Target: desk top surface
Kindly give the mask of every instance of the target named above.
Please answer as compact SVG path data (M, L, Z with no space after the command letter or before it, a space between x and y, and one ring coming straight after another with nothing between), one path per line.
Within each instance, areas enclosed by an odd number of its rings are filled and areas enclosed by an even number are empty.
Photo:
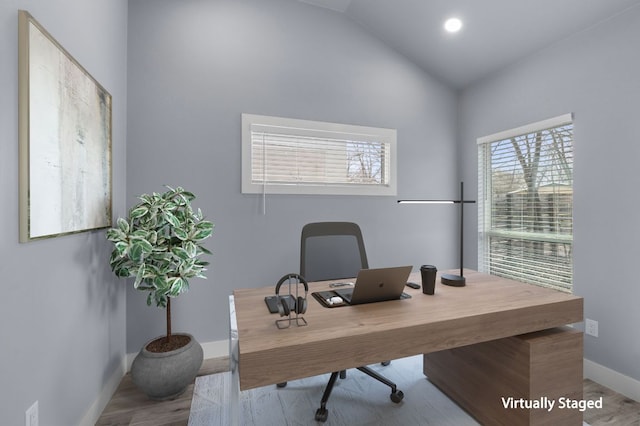
M281 330L276 327L275 321L282 318L277 314L270 314L263 297L274 294L274 286L250 289L240 289L233 291L240 349L240 356L279 349L294 348L344 342L354 339L381 336L399 336L404 332L409 340L408 331L442 333L440 337L436 335L428 342L424 342L422 349L430 348L437 350L531 332L583 321L583 298L574 295L477 272L465 270L466 287L442 286L439 272L434 295L424 295L420 289L405 288L405 292L413 297L408 299L333 308L325 308L311 296L311 292L330 290L329 284L337 281L329 281L309 283L308 308L303 315L308 325L300 327L292 324L290 328ZM409 280L420 282L419 272L413 272ZM409 356L408 351L399 351L395 355Z

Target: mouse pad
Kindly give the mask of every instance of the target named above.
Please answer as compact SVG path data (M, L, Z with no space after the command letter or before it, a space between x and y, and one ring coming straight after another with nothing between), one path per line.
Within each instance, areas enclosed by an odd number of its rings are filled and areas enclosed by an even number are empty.
M344 306L348 305L346 302L330 304L328 301L330 298L338 296L337 292L331 291L321 291L312 293L312 296L323 306L328 308L332 308Z

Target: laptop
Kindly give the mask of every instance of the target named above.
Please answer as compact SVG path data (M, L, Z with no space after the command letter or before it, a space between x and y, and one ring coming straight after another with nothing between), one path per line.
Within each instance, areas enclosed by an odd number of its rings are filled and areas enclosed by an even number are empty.
M341 289L333 290L345 301L351 305L370 303L400 299L413 266L402 266L400 267L395 267L371 269L364 269L360 270L353 288Z

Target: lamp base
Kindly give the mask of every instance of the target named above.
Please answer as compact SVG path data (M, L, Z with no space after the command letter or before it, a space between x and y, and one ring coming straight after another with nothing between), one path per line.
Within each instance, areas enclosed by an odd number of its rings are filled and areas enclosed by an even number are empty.
M441 283L445 285L456 287L464 287L466 284L466 280L464 276L448 274L445 274L441 275Z

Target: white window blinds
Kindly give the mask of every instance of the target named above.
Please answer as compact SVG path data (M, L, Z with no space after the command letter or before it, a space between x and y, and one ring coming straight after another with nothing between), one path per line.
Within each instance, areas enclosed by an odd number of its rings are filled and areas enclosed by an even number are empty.
M479 269L492 274L566 291L572 291L573 269L572 254L573 156L573 127L571 114L559 117L479 139L479 241Z
M348 194L369 195L395 195L395 150L396 134L395 130L346 125L243 114L243 192L248 193Z

